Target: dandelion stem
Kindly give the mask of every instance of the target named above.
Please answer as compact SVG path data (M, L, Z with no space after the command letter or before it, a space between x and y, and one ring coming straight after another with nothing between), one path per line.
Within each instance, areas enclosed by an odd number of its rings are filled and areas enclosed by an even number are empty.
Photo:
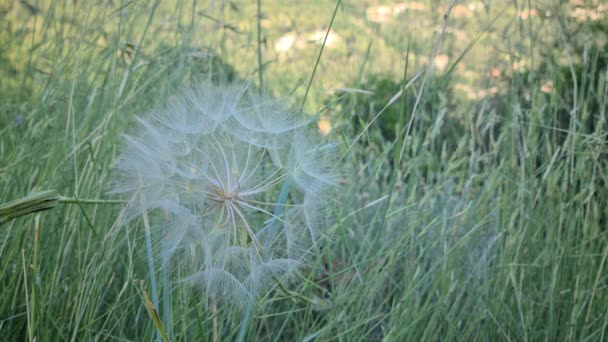
M291 178L287 178L283 184L277 202L278 206L276 211L276 215L271 214L266 212L276 219L285 222L278 216L282 215L283 209L285 205L291 184ZM287 295L301 300L304 302L311 304L316 304L314 300L292 291L286 288L279 278L275 277L275 281L276 281L280 289Z
M241 326L239 330L239 334L237 340L239 342L245 341L244 340L246 331L249 320L253 308L253 304L254 303L250 302L247 307L246 311L245 316L241 324Z
M149 221L144 199L143 195L141 195L142 212L142 216L145 229L145 234L147 254L151 285L152 285L152 298L153 304L155 308L159 308L159 303L154 264L152 247L151 236ZM162 337L159 331L156 332L158 342L162 342Z

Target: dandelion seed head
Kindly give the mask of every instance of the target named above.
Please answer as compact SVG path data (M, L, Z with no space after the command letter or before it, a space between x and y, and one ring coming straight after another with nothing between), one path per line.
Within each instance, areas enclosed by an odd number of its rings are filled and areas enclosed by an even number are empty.
M135 218L143 212L161 211L165 214L161 224L165 228L163 253L182 267L187 264L192 275L181 281L198 283L207 298L219 298L236 305L250 301L269 289L279 279L289 279L306 260L322 235L326 224L328 191L336 184L334 147L318 143L324 139L317 135L307 116L292 110L285 103L258 92L243 84L221 86L205 83L185 91L149 113L136 118L137 127L124 136L124 145L117 162L112 192L126 195L130 200L128 205L129 217Z

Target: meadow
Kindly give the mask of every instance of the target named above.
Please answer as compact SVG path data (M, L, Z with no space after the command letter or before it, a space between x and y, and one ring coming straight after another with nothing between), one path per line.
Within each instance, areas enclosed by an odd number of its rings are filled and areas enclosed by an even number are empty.
M225 1L128 1L0 1L0 341L154 341L334 341L465 341L608 340L608 325L608 6L598 0L428 1ZM242 311L207 301L204 288L181 281L188 275L178 259L168 273L158 268L150 272L150 261L165 265L160 255L147 255L148 216L125 220L124 196L110 193L126 138L142 116L200 82L248 84L252 89L261 89L308 118L321 140L336 145L337 184L322 202L328 214L322 239L293 277L277 282ZM2 204L23 198L28 214ZM153 298L153 286L162 292L161 303ZM150 213L151 222L162 222L162 215ZM282 198L279 188L266 197Z

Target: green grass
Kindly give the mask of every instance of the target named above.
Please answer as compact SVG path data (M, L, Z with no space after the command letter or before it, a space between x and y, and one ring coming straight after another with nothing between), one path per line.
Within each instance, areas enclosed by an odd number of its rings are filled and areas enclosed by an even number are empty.
M343 38L340 46L326 46L308 91L307 86L322 45L309 43L279 56L271 46L285 32L305 33L329 26L336 2L313 1L285 7L277 1L260 1L262 18L259 27L257 2L245 5L235 2L54 1L0 3L0 204L49 188L72 198L105 199L122 133L132 126L133 118L189 84L203 78L260 80L277 95L289 95L297 107L308 93L305 109L330 120L335 129L330 133L342 150L343 185L333 202L336 221L326 245L288 290L316 301L314 305L276 288L254 307L244 332L245 340L277 341L282 340L606 340L608 332L608 99L608 76L600 38L579 43L577 34L597 26L597 22L574 23L565 6L554 8L540 1L509 2L507 9L492 7L471 17L450 17L440 53L449 55L448 69L429 75L425 63L444 23L438 1L429 1L426 15L408 12L382 25L366 20L364 1L342 1L331 27ZM109 340L148 341L156 338L156 328L145 306L151 291L141 222L122 225L119 204L59 204L56 208L17 219L0 226L0 340ZM218 319L220 340L235 340L239 334L243 316L220 308L216 316L201 300L200 289L175 282L172 294L171 340L211 340L214 316ZM334 88L359 88L379 73L404 85L422 70L423 74L392 105L396 133L393 141L386 140L372 119L400 89L395 89L368 115L358 109L369 97L345 92L336 102ZM523 21L515 13L537 7L552 10L552 16ZM496 87L496 94L468 100L462 84L480 91ZM462 44L453 37L458 28L469 38ZM503 72L499 79L485 76L495 67ZM171 278L176 281L183 277L178 267ZM528 68L516 69L522 60Z

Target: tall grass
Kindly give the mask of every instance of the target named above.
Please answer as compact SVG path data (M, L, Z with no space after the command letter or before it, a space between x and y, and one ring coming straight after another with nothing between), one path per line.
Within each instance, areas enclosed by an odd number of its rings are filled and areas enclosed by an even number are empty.
M334 113L335 138L341 142L346 173L339 196L331 202L336 219L331 239L287 291L273 290L253 308L244 330L245 340L550 340L605 340L608 327L608 242L607 73L601 54L585 53L583 68L575 67L577 56L565 35L556 45L571 55L562 63L546 60L543 73L512 73L503 93L496 97L450 105L450 88L465 54L436 82L429 79L421 92L423 77L404 87L421 70L409 62L402 86L404 96L393 102L401 109L394 141L384 139L368 117L360 126L351 125L355 107L330 102L325 111ZM4 203L36 191L53 189L73 198L105 198L121 135L132 124L134 115L144 112L188 83L202 78L227 79L237 77L213 55L234 62L240 52L226 38L234 29L224 16L231 3L198 4L179 0L172 3L118 2L105 4L65 1L11 5L4 15L0 56L0 203ZM157 331L145 305L151 290L141 222L124 226L119 206L71 204L17 219L0 226L0 340L154 340ZM214 317L218 320L221 340L237 339L244 317L221 308L215 313L201 302L201 289L177 283L184 276L177 267L172 273L171 332L173 340L210 340ZM521 26L522 38L516 38L507 54L539 63L534 32ZM320 111L318 92L309 92L308 110ZM352 80L364 79L369 56L361 56L360 75L352 75ZM358 15L345 3L335 18ZM357 94L345 93L346 104L366 100ZM321 6L329 24L335 4ZM447 128L446 121L450 116L459 123L458 129ZM395 67L400 76L407 62L405 56ZM263 84L275 81L264 66ZM330 73L321 56L319 74ZM316 60L311 59L302 73L311 73ZM260 3L263 11L275 9L270 1ZM312 299L313 303L303 302L290 292ZM285 79L306 78L311 74L291 75ZM301 102L305 87L294 92ZM551 79L552 91L542 88ZM256 52L258 42L246 48ZM570 72L563 78L562 65Z

